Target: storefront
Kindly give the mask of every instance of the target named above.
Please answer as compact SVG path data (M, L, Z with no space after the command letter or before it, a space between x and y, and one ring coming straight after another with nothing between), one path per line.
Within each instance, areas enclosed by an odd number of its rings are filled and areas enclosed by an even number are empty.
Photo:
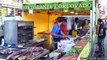
M90 27L91 25L89 32L91 33L89 34L88 32L89 36L88 34L89 39L87 43L82 50L78 57L78 58L75 59L80 60L82 58L87 58L89 55L91 47L91 42L90 42L92 37L90 36L92 36L93 26L94 28L93 17L94 19L93 14L93 10L92 12L93 8L92 10L93 2L91 1L81 1L79 2L61 2L57 3L59 2L49 3L45 3L29 4L23 4L23 17L25 21L34 21L34 28L35 26L34 31L34 37L37 38L41 38L42 36L46 36L48 41L48 42L45 43L47 44L46 47L48 44L48 48L51 48L52 41L51 39L51 35L49 34L52 29L53 26L55 21L58 17L67 16L72 16L74 15L78 17L79 15L82 16L80 15L90 16L90 24L91 22ZM29 13L30 11L30 15ZM74 13L71 13L72 12Z

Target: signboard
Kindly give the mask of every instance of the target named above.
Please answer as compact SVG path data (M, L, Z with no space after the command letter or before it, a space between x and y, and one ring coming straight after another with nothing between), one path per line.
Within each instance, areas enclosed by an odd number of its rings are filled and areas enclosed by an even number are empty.
M63 3L65 2L55 3L47 3L33 4L23 4L22 9L25 10L34 10L32 9L39 10L91 10L92 8L92 1L85 2L81 1L82 2L67 2Z
M27 4L28 3L49 3L62 2L72 2L85 1L93 1L91 0L35 0L37 1L33 0L25 0Z

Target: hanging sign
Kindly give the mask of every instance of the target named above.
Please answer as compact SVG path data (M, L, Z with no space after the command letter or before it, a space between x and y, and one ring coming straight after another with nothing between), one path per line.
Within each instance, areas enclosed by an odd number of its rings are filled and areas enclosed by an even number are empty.
M81 1L82 2L67 2L63 3L65 2L55 3L47 3L33 4L23 4L22 9L25 10L34 10L32 9L39 10L91 10L92 8L92 1L85 2Z

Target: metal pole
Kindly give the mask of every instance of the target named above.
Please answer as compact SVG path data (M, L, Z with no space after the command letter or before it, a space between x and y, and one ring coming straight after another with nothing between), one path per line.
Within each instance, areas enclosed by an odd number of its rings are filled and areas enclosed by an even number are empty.
M2 13L2 4L0 4L1 14L1 24L2 22L1 26L1 30L3 30L3 24Z
M94 54L93 50L94 46L93 48L94 43L93 38L93 33L94 23L95 17L94 10L95 6L94 8L95 0L92 0L92 10L90 10L90 58L94 57L93 56L93 52Z
M14 18L15 16L15 8L13 8Z
M48 9L48 32L50 29L50 25L49 27L50 23L49 25L50 21L50 14Z

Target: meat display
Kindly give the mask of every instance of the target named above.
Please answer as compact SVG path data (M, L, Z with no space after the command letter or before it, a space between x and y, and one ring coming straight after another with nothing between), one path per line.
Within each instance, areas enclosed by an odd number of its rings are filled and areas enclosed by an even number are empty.
M32 58L30 57L35 57L44 52L44 49L41 47L28 47L28 48L20 50L21 51L17 51L8 56L6 60L30 60Z
M14 52L15 51L13 51L10 49L2 49L4 50L0 50L0 54L10 54Z

